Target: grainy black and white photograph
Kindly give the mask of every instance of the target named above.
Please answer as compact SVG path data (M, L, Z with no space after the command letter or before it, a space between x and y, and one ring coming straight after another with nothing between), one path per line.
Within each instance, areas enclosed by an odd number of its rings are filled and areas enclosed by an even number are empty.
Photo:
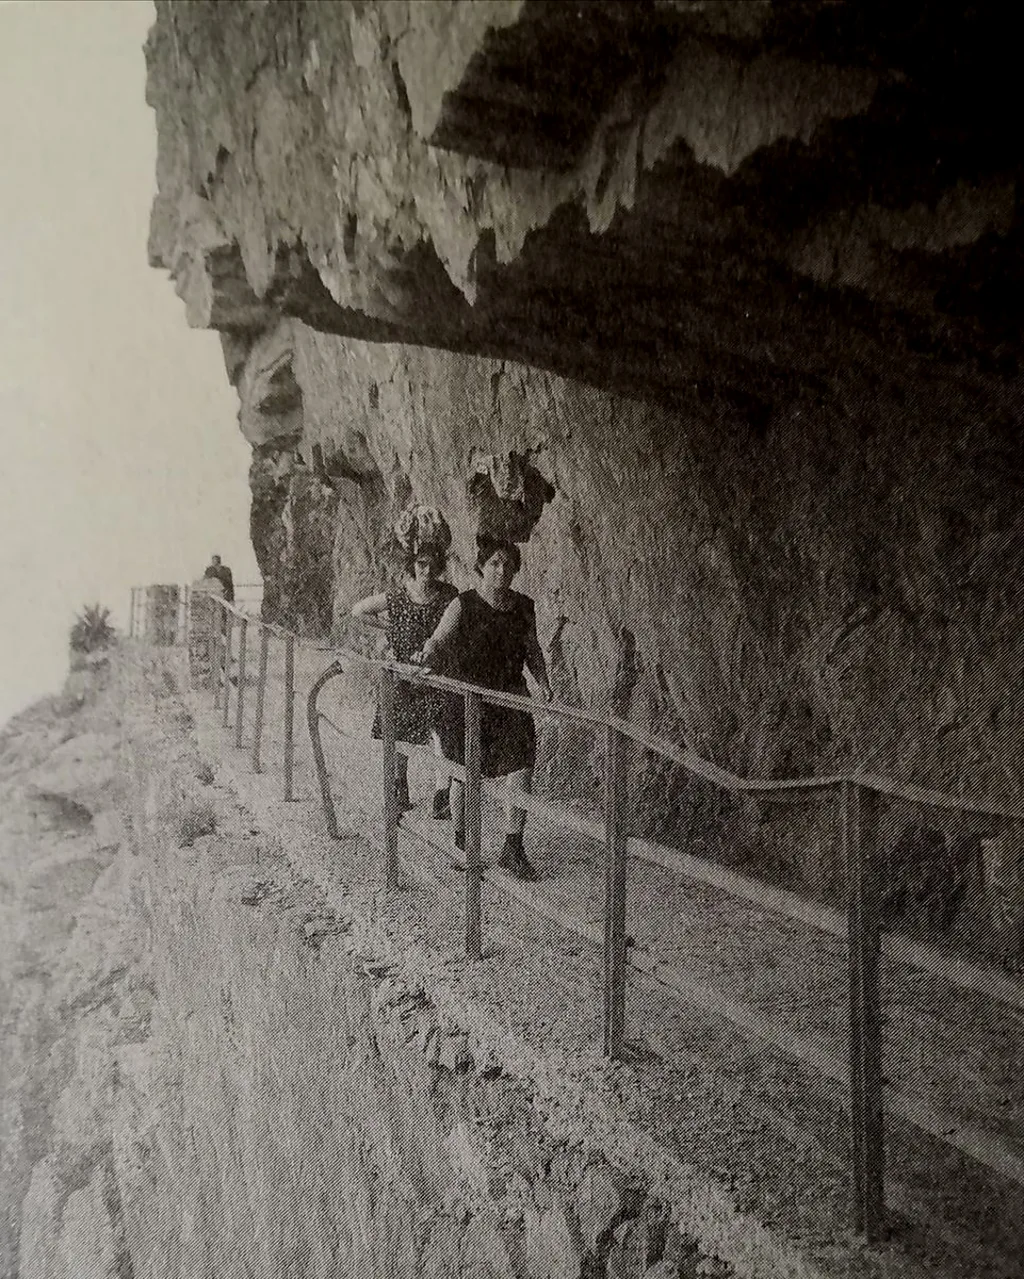
M0 1279L1022 1279L1024 1264L1024 123L1014 5L977 0L1 0L0 5L0 1086Z

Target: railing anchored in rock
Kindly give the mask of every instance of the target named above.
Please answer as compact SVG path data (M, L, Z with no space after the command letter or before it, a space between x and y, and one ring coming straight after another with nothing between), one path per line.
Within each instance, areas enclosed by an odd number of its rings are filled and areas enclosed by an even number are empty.
M386 891L400 887L399 814L393 781L398 751L410 757L430 752L395 740L395 697L399 680L463 698L465 709L465 767L446 762L443 768L465 786L465 951L471 960L484 954L483 881L601 948L603 959L602 1049L611 1059L624 1056L628 971L634 970L696 1006L726 1020L750 1038L769 1044L843 1088L851 1119L852 1224L869 1243L885 1235L886 1114L895 1116L1024 1187L1024 1157L1006 1141L887 1085L882 1064L884 1014L880 976L881 954L937 976L952 985L1024 1010L1024 985L1009 974L880 926L879 807L884 799L1012 825L1019 836L1024 830L1024 809L907 785L868 773L786 780L750 780L734 775L685 748L624 721L556 703L543 703L435 675L418 668L306 640L209 594L202 597L217 623L198 628L191 624L199 596L193 593L175 636L188 635L191 658L205 662L224 727L229 727L231 690L234 685L234 745L242 749L246 699L248 635L254 627L260 636L251 766L260 773L269 645L276 640L284 645L283 800L293 800L295 675L296 643L333 657L307 694L307 721L328 834L340 837L320 725L344 733L318 706L324 687L356 665L379 673L381 698L383 825L381 876ZM846 941L848 960L848 1052L845 1059L823 1043L768 1024L749 1007L631 944L626 932L629 859L650 863L695 882ZM508 792L481 776L480 712L485 702L553 717L603 734L603 814L599 821L559 802L515 792L516 806L601 844L604 850L603 933L569 916L537 888L484 868L481 857L481 802L484 795L503 796ZM838 803L847 906L844 912L696 856L626 834L625 748L630 743L733 795L780 799L818 794ZM133 635L143 633L134 621L144 588L135 588L132 601ZM237 647L236 677L231 676L232 650Z

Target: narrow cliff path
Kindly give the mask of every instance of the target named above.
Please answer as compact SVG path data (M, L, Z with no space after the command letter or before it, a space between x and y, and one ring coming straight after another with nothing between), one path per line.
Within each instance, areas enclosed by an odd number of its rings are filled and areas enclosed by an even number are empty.
M485 959L474 966L463 959L462 883L444 848L450 827L415 812L406 820L400 845L408 883L391 901L379 893L379 746L369 738L367 677L356 674L332 685L323 707L343 733L324 732L342 840L327 838L303 715L306 691L330 658L301 647L297 652L295 802L281 803L281 677L272 663L266 709L262 775L251 773L248 725L239 749L206 690L191 695L201 747L262 830L275 835L300 874L319 885L329 900L371 910L390 945L460 1021L506 1034L502 1064L519 1051L524 1075L570 1078L615 1103L604 1123L626 1145L646 1134L666 1156L717 1185L740 1219L764 1225L798 1273L886 1275L1019 1275L1024 1246L1024 1191L896 1120L889 1124L888 1191L895 1227L890 1244L866 1252L850 1242L843 1227L849 1216L846 1159L848 1125L834 1085L644 977L631 973L626 1027L633 1060L611 1067L600 1059L601 957L591 944L487 883L484 887ZM629 930L637 942L707 986L717 987L756 1009L767 1022L845 1053L845 950L840 941L635 860L630 865ZM1024 1016L981 997L948 989L935 979L889 962L886 966L887 1077L895 1086L1019 1144L1024 1137ZM535 891L551 911L600 930L603 883L602 849L532 822L527 846L544 874ZM430 765L415 760L410 769L413 796L430 797ZM496 846L497 815L489 804L485 812L484 850Z

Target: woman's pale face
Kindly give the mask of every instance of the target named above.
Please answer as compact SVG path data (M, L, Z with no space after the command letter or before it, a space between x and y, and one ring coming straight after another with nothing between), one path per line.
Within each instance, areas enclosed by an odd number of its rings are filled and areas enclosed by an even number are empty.
M481 576L484 587L491 593L500 593L508 590L515 575L516 571L510 558L506 552L499 550L490 556L481 567Z
M429 585L434 583L439 579L441 570L437 557L431 556L420 556L415 559L413 566L413 575L416 582L421 585Z

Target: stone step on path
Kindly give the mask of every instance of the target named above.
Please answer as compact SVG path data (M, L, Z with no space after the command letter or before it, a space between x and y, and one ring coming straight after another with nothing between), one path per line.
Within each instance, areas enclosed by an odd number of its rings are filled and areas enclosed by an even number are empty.
M677 1141L689 1157L703 1147L715 1165L729 1166L759 1217L789 1222L801 1238L834 1240L848 1214L845 1157L847 1123L833 1090L795 1063L634 975L631 979L627 1028L642 1056L646 1023L662 1057L677 1050L676 1063L696 1061L719 1086L690 1082L690 1091L712 1088L718 1108L749 1094L757 1103L747 1117L763 1138L754 1142L734 1114L730 1127L709 1122L715 1107L705 1094L699 1130ZM760 1009L766 1020L793 1023L803 1033L829 1037L845 1053L845 953L841 942L642 863L631 861L629 928L639 943ZM341 828L352 836L337 843L326 838L305 724L305 692L328 659L297 661L295 804L280 804L280 774L248 775L248 753L229 747L234 728L222 729L213 708L198 709L219 755L231 762L240 794L248 793L287 848L300 841L311 873L368 887L380 881L380 858L362 836L379 828L380 748L368 742L369 717L339 698L331 716L350 732L324 734ZM489 960L463 969L476 997L489 999L528 1034L555 1035L587 1052L599 1041L600 965L596 952L492 887L485 887L485 947L493 934L502 938ZM983 1203L995 1248L1014 1258L1020 1245L1021 1194L959 1155L891 1122L889 1164L896 1191L889 1200L908 1215L901 1234L910 1240L919 1221L936 1223L914 1247L927 1254L941 1237L946 1252L970 1250ZM889 1027L890 1062L908 1038L919 1076L929 1073L920 1048L920 1026L929 1029L937 1075L949 1070L948 1045L971 1027L975 1067L991 1090L1012 1083L1009 1127L1020 1122L1022 1072L1007 1080L1005 1049L1013 1049L1013 1018L997 1030L990 1056L976 1040L993 1017L980 1018L977 995L944 992L933 979L887 964L889 1011L903 1035ZM573 835L531 820L528 848L545 876L538 887L556 910L572 910L587 926L601 928L603 882L602 851ZM402 854L434 889L405 894L423 932L453 956L462 946L461 882L447 854L411 838L413 826L431 819L411 817L402 840ZM651 1066L635 1103L657 1115L674 1092L653 1085L663 1067ZM267 701L265 760L269 769L282 745L272 679ZM793 1168L806 1166L808 1144L822 1152L794 1218ZM432 794L429 764L412 762L413 794ZM490 839L498 829L496 808L488 799L483 818ZM540 985L528 991L531 973Z

